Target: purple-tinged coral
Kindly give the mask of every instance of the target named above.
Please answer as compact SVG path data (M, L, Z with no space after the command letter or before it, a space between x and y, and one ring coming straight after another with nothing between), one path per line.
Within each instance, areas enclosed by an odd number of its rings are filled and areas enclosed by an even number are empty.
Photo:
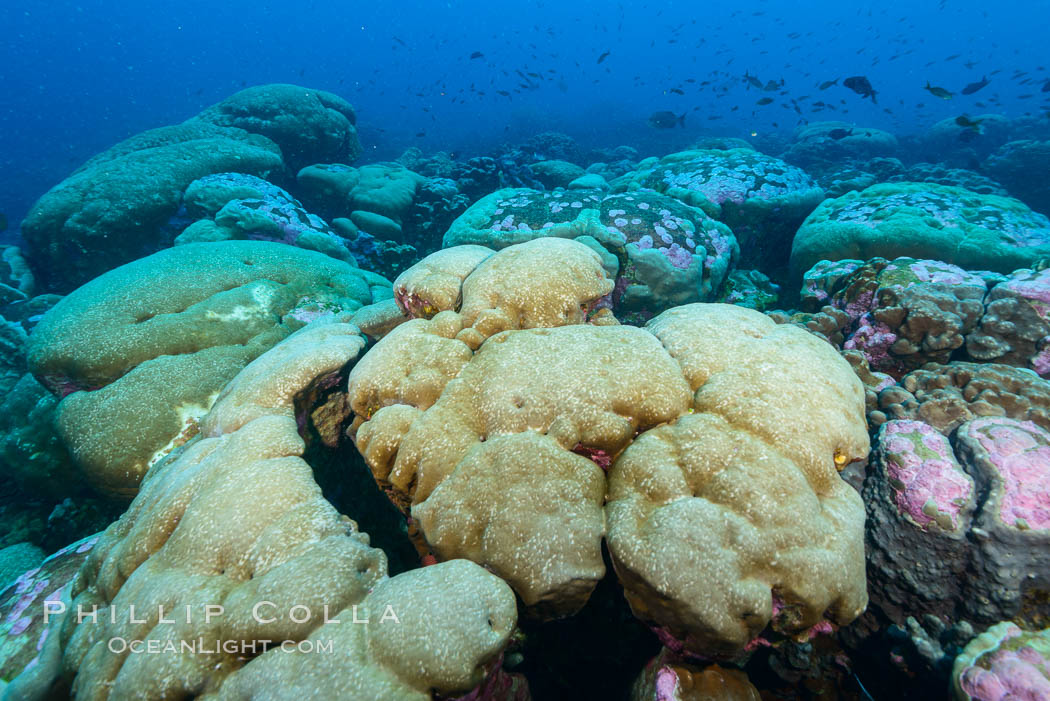
M952 672L952 689L957 701L1041 701L1050 698L1050 628L1035 632L1023 630L1011 621L1005 621L996 624L969 643L955 661Z
M711 216L726 223L740 241L743 261L764 269L775 269L783 266L793 234L805 216L823 200L823 192L803 170L772 157L748 149L736 148L725 150L695 150L671 154L660 159L648 159L640 163L637 170L612 182L613 190L654 189L703 210Z
M974 486L973 479L964 472L954 456L948 439L929 425L919 421L895 420L884 424L878 434L878 457L884 463L894 502L902 514L924 529L935 523L943 530L955 530L960 526L963 507L972 500Z
M1024 267L1050 255L1050 220L1011 198L978 194L962 188L926 183L883 183L824 202L808 216L795 236L791 253L792 270L798 275L821 260L831 260L899 256L939 259L969 269L987 269L1005 273Z
M998 521L1004 525L1022 530L1050 530L1050 433L1029 421L1022 421L1001 417L988 417L974 420L960 427L957 436L958 450L969 458L970 462L982 470L991 487L990 501L996 505Z
M577 189L546 192L524 189L503 189L477 202L453 223L443 240L446 247L472 243L497 249L541 237L575 238L599 251L617 282L613 300L614 310L632 323L645 320L671 306L712 299L721 290L739 254L736 240L729 228L710 218L701 210L647 189L610 195L599 189Z

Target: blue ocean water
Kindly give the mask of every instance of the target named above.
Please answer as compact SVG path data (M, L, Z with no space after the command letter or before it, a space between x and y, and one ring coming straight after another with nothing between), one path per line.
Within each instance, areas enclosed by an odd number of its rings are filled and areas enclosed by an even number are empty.
M0 95L0 209L9 219L8 240L34 200L90 156L139 131L183 120L245 86L283 81L331 91L349 100L357 110L365 160L394 158L408 145L475 155L548 129L567 133L586 147L632 145L645 154L671 152L706 134L760 138L774 133L788 136L800 118L844 119L902 134L918 133L944 117L992 112L1014 117L1047 109L1039 88L1048 77L1045 32L1050 5L1037 0L1011 2L997 8L976 0L929 0L849 3L825 0L722 3L664 2L512 2L407 0L396 3L188 1L176 3L150 2L11 2L0 5ZM927 82L955 92L986 75L992 82L978 93L943 101L923 90ZM684 129L659 131L646 127L646 117L659 109L687 115ZM763 93L748 87L744 74L785 83L772 105L756 106ZM840 86L842 77L865 74L878 94L878 105ZM807 106L818 100L835 107L817 115ZM819 83L836 79L840 84L820 92Z

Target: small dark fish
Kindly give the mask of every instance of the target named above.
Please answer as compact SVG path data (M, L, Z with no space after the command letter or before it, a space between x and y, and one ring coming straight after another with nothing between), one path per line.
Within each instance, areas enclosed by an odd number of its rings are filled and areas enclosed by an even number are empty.
M955 123L961 127L975 130L979 130L979 126L984 119L971 120L967 115L962 115L954 119Z
M470 54L469 58L472 60L475 59L479 59L484 57L483 53L479 51L474 51L474 52Z
M843 128L836 128L827 133L829 137L834 140L840 140L852 134L855 129L851 128L847 130Z
M975 93L989 84L990 81L984 75L980 81L970 83L961 90L961 94L968 95Z
M757 77L751 75L746 71L744 77L745 81L749 83L749 85L760 89L764 86Z
M510 93L504 90L497 90L496 92L501 95L510 97Z
M601 64L610 54L612 52L608 51L605 51L605 52L601 54L597 60L597 64Z
M8 221L6 215L0 212L0 232L5 231L8 226Z
M404 41L399 38L395 36L391 38L395 41L399 44L407 47L407 45Z
M684 95L684 91L681 90L677 88L670 88L669 92L680 95Z
M839 79L834 79L836 80L822 82L819 86L818 90L825 90L837 84Z
M773 98L767 97L763 97L756 102L757 105L767 105L773 102Z
M671 129L677 126L684 127L685 112L680 116L676 116L672 111L657 111L650 115L647 121L648 125L654 128L663 129Z
M421 138L426 136L426 132L425 131L422 131L417 133L415 135L416 138Z
M941 87L931 86L928 81L925 87L923 88L936 97L946 100L949 100L953 98L953 93Z
M782 83L778 83L773 80L769 80L762 88L763 91L774 91L778 89Z
M1050 92L1050 79L1048 79L1043 85L1040 92Z
M876 94L869 80L863 76L854 76L848 78L843 81L843 86L849 89L865 98L871 97L873 103L877 103Z

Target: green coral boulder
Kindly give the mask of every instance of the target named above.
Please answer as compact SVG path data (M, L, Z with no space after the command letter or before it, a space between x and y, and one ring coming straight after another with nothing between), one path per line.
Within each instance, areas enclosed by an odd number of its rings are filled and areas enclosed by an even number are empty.
M60 435L87 481L100 492L111 496L132 496L149 466L194 435L198 419L206 413L220 390L250 361L308 322L340 312L351 312L391 296L390 283L379 276L321 254L278 243L256 241L187 244L166 250L108 272L67 296L44 316L29 338L28 366L40 381L61 398L55 421Z
M610 301L616 314L627 321L643 321L668 308L686 303L711 300L719 293L739 255L738 243L729 228L707 216L702 210L647 189L610 195L601 190L557 190L550 192L512 188L500 190L478 201L454 222L443 239L443 247L471 244L497 249L543 237L572 238L597 251L616 286Z
M805 221L795 237L791 254L791 269L797 277L821 260L913 257L939 260L972 270L989 270L1005 273L1026 267L1050 255L1050 220L1014 199L992 195L981 195L962 188L925 183L895 183L876 185L823 202Z
M674 153L659 159L651 158L641 162L636 170L610 183L615 191L632 191L640 189L653 189L699 208L730 227L741 245L741 263L775 273L783 268L796 228L824 197L823 191L806 172L779 159L745 148L733 148L725 150L697 150Z
M64 293L117 266L170 245L179 228L173 219L179 211L183 193L193 181L213 173L234 172L266 177L318 160L351 160L360 153L351 105L334 95L290 85L266 85L243 90L182 124L158 128L131 137L86 162L38 200L21 224L30 266L44 289Z

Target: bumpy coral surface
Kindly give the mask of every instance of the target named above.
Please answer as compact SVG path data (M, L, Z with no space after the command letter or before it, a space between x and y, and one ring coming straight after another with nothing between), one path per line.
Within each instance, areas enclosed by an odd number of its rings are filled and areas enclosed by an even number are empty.
M352 311L390 295L385 279L318 253L280 244L254 240L177 246L109 272L68 296L44 317L29 340L29 365L33 373L63 400L58 409L56 426L89 482L104 493L132 496L148 466L191 436L221 388L249 361L310 320L342 310Z
M1048 614L1045 598L1050 579L1050 433L1032 422L999 416L972 419L959 426L949 443L948 435L919 420L889 420L880 428L874 463L863 488L869 515L869 585L874 603L900 625L907 615L931 614L945 621L974 620L984 624L1005 618L1036 620Z
M952 690L957 701L1005 701L1015 699L1033 700L1050 698L1050 629L1027 632L1008 620L994 625L972 641L955 660L952 672Z
M791 268L799 275L821 260L862 259L878 256L889 258L904 256L942 260L968 269L986 269L1006 273L1025 267L1050 254L1050 220L1016 200L992 195L980 195L960 188L924 183L877 184L860 192L850 192L836 199L823 202L805 221L796 234L791 253Z
M736 655L769 624L791 634L855 617L865 606L861 502L835 470L867 456L867 434L863 418L863 390L847 364L828 345L800 330L779 326L757 312L726 305L689 305L663 313L644 329L584 323L595 303L612 290L598 255L575 241L560 242L562 266L552 268L541 254L555 242L532 241L483 258L483 250L450 248L395 283L395 295L408 309L429 311L389 333L352 369L349 384L355 442L382 488L418 522L427 544L439 559L467 557L505 578L534 612L562 616L581 608L604 571L600 544L607 527L611 555L635 613L685 648L708 655Z
M1000 416L1032 422L1050 431L1050 384L1030 371L995 363L975 363L954 361L945 365L931 364L907 374L896 384L880 388L877 401L878 407L868 419L877 427L889 418L922 420L947 435L963 423L978 417Z
M220 173L199 179L190 185L183 197L183 207L187 215L203 217L186 228L175 240L175 244L241 239L275 241L321 252L341 260L353 259L345 240L339 236L317 215L307 212L300 203L284 190L258 177L239 173Z
M643 320L673 305L712 299L719 292L740 253L734 236L727 228L705 215L701 210L649 190L609 195L600 190L576 190L545 192L523 189L507 189L491 194L476 203L454 222L444 237L444 246L475 244L497 249L541 237L573 238L603 249L606 266L615 277L617 289L612 302L615 310L636 315Z
M613 183L614 189L652 188L697 207L729 225L739 239L744 263L770 271L782 267L793 235L799 224L823 200L823 192L804 171L777 159L752 150L736 148L725 150L703 150L679 152L661 158L642 161L635 172L626 175Z
M945 362L966 343L967 336L975 330L984 311L983 301L987 290L986 279L955 266L937 261L900 258L891 261L878 258L865 262L857 260L821 261L803 276L802 305L814 311L827 305L846 313L848 319L842 327L842 349L862 351L872 370L898 376L929 361Z
M515 599L506 584L470 562L448 562L389 579L384 553L368 546L368 537L324 499L303 454L294 399L318 383L329 384L365 345L362 335L342 318L314 323L254 360L223 392L203 421L200 437L152 469L128 511L102 535L72 584L70 608L51 625L38 663L15 679L8 691L14 698L33 699L66 692L79 699L96 698L101 689L111 698L270 698L431 699L431 693L462 695L481 684L498 658L516 623ZM112 639L140 640L156 654L131 654L113 649ZM98 607L99 617L76 620L75 606ZM333 654L317 654L321 643L333 645ZM207 616L205 606L221 604L222 610ZM198 648L182 649L182 641L191 641ZM269 602L260 614L257 602Z
M346 100L332 93L289 84L269 84L247 88L202 111L195 119L220 126L236 128L264 136L279 146L285 163L292 173L310 163L329 161L351 162L360 156L361 150L356 131L356 115L353 108Z
M1030 368L1042 376L1050 375L1050 268L1039 271L1023 269L1014 272L991 289L985 300L986 307L979 326L967 339L966 349L972 358L983 361L991 361Z

